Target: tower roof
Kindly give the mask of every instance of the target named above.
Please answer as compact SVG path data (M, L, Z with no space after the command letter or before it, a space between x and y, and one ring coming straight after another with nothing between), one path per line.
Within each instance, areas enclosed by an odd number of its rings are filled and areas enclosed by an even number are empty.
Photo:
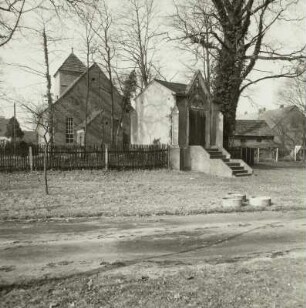
M72 72L83 73L86 69L86 67L78 57L72 52L63 63L59 68L54 75L56 75L58 71L67 71Z

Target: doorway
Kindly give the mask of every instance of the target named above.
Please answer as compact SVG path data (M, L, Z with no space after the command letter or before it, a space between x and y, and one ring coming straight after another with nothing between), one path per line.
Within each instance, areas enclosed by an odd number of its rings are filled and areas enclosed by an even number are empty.
M205 128L206 122L205 111L201 110L197 110L191 109L189 111L189 145L200 145L204 147L205 147Z

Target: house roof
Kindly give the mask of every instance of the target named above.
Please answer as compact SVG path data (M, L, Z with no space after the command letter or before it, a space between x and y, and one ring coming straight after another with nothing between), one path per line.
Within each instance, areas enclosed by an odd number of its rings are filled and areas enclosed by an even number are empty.
M237 119L242 120L258 120L259 118L259 114L258 112L255 112L251 113L247 113L241 114L237 114L236 119L239 120Z
M85 71L86 71L86 67L78 57L72 52L58 69L54 75L54 76L56 75L58 71L67 71L71 72L82 73Z
M298 109L296 106L289 106L285 107L266 111L259 115L259 117L261 120L265 120L271 128L279 124L280 121L287 116L289 112L293 111L295 109L299 110Z
M274 136L274 135L272 131L264 120L236 120L236 126L234 134L236 136L256 136L260 137L269 136Z
M35 131L22 131L24 132L23 141L31 143L37 143L37 132Z
M156 81L166 87L172 91L176 93L182 93L186 91L187 85L186 84L171 82L161 80L157 79L153 79Z
M1 116L0 117L0 137L4 137L6 132L7 125L9 121L10 120L5 118Z

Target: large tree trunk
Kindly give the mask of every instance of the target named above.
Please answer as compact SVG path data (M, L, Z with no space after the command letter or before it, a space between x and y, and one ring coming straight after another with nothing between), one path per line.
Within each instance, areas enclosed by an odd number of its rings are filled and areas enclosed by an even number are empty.
M222 47L219 53L218 61L215 78L213 86L213 102L219 104L224 117L224 130L223 137L224 135L223 145L227 150L230 146L230 140L235 129L236 112L240 94L240 87L243 80L242 73L243 67L245 62L244 58L245 52L239 27L228 28L224 39L225 43Z

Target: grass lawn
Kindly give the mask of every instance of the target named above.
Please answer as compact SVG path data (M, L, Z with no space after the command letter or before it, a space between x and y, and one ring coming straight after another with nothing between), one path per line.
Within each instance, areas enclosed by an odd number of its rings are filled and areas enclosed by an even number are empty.
M277 257L272 259L266 258L235 263L213 264L200 263L196 265L162 264L153 264L143 263L127 267L122 267L106 272L98 272L94 274L76 276L59 280L54 280L35 282L27 286L22 286L0 291L1 300L0 307L12 308L19 307L76 307L80 308L107 307L174 307L208 307L223 308L273 307L292 308L305 307L304 295L306 291L305 284L305 272L301 270L305 262L304 258L289 258Z
M300 209L305 208L306 186L306 172L305 165L298 163L277 163L279 164L259 165L254 171L254 175L250 177L234 178L223 178L211 176L201 173L162 170L150 171L85 171L49 172L50 195L46 196L44 192L43 173L0 173L0 219L30 219L58 217L118 216L177 214L183 215L224 211L221 205L221 199L229 192L236 192L245 193L249 196L260 195L269 195L272 199L273 205L267 209L273 210ZM241 210L254 210L246 206Z

